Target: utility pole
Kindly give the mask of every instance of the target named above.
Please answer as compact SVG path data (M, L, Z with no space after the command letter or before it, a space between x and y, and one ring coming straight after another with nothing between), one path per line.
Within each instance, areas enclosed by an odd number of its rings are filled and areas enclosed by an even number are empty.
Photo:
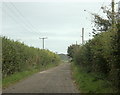
M84 44L84 28L82 28L82 44Z
M115 12L114 10L115 6L114 8L115 3L114 0L112 0L112 19L113 31L115 27Z
M44 38L38 38L41 39L43 40L43 50L44 48L44 40L48 38L46 37L42 37Z
M120 23L120 0L118 3L118 18L117 22ZM119 27L119 29L120 29L120 28Z
M120 19L120 0L118 3L118 16Z
M76 44L77 46L77 42L76 40Z

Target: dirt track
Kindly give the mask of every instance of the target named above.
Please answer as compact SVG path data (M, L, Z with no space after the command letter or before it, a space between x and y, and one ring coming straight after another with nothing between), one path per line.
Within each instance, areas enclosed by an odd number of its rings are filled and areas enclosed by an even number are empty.
M73 80L71 78L71 72L70 65L69 63L65 63L51 69L37 73L30 77L12 86L3 90L3 93L78 93L78 91L73 83Z

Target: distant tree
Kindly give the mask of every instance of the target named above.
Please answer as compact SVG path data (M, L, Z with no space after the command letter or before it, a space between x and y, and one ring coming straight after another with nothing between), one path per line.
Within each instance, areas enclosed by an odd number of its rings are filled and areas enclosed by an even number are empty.
M73 44L74 45L70 45L68 48L67 52L69 57L73 59L75 54L79 47L79 45Z

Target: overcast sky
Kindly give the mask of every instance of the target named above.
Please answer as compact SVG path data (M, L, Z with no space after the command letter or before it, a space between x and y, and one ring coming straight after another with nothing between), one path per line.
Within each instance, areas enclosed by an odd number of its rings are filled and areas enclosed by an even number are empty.
M103 10L99 10L102 5L105 6L105 5L109 6L111 0L107 0L104 2L105 0L99 0L99 2L91 2L91 0L88 1L84 0L84 2L79 0L75 0L74 2L71 0L70 1L66 0L59 1L53 0L48 2L47 0L44 1L40 0L43 2L24 2L6 2L2 3L2 29L2 35L3 35L15 40L20 40L18 41L23 42L28 45L40 48L42 48L42 40L38 38L41 37L45 37L49 38L45 40L45 49L48 49L54 52L61 53L67 53L67 47L72 44L76 44L76 40L80 45L81 41L81 28L84 27L85 29L85 40L86 40L90 39L89 34L89 32L92 32L92 27L91 23L92 17L89 12L91 12L101 14ZM83 11L85 10L89 11L87 12Z

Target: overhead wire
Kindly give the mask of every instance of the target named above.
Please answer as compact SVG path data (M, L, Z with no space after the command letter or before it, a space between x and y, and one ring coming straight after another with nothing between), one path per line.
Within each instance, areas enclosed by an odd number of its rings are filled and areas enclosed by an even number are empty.
M25 17L17 7L11 2L10 3L16 10L21 16L22 18L23 16L23 18L26 22L27 23L35 30L34 33L35 31L38 35L38 32L36 32L37 31L36 29L33 25L34 24L30 24L32 23L26 18Z
M28 23L28 21L27 22L23 15L20 12L18 12L18 9L16 9L17 12L17 14L16 14L15 10L13 11L13 8L10 7L10 6L8 6L8 5L4 4L8 10L9 9L11 11L12 14L14 13L14 15L17 15L17 20L19 20L19 23L22 23L22 26L24 26L26 29L29 30L29 32L34 33L34 34L38 34L38 32L35 32L35 31L34 32L32 31L33 30L33 26L30 27L30 22ZM20 18L18 19L18 18ZM15 9L15 8L14 9ZM19 15L18 14L19 14ZM14 17L15 17L15 16ZM18 23L17 24L18 24Z
M33 34L33 33L36 34L28 28L28 26L26 24L20 21L19 21L20 19L17 18L17 19L15 19L15 16L8 14L8 11L7 11L7 15L9 15L9 17L11 17L17 23L17 25L19 24L21 27L23 27L24 29L27 30L27 32L31 32ZM10 13L13 13L13 11L9 7L6 6L7 9L9 8L9 11ZM3 8L4 9L4 8ZM4 12L4 11L3 11ZM11 11L11 12L10 11ZM26 32L26 31L25 32Z
M98 14L99 14L101 10L104 5L105 2L103 2L102 5L97 13Z
M18 24L20 22L17 20L12 16L8 13L7 14L12 20ZM22 24L19 25L22 27L27 31L32 33L34 33L30 31ZM3 7L4 13L6 11Z

